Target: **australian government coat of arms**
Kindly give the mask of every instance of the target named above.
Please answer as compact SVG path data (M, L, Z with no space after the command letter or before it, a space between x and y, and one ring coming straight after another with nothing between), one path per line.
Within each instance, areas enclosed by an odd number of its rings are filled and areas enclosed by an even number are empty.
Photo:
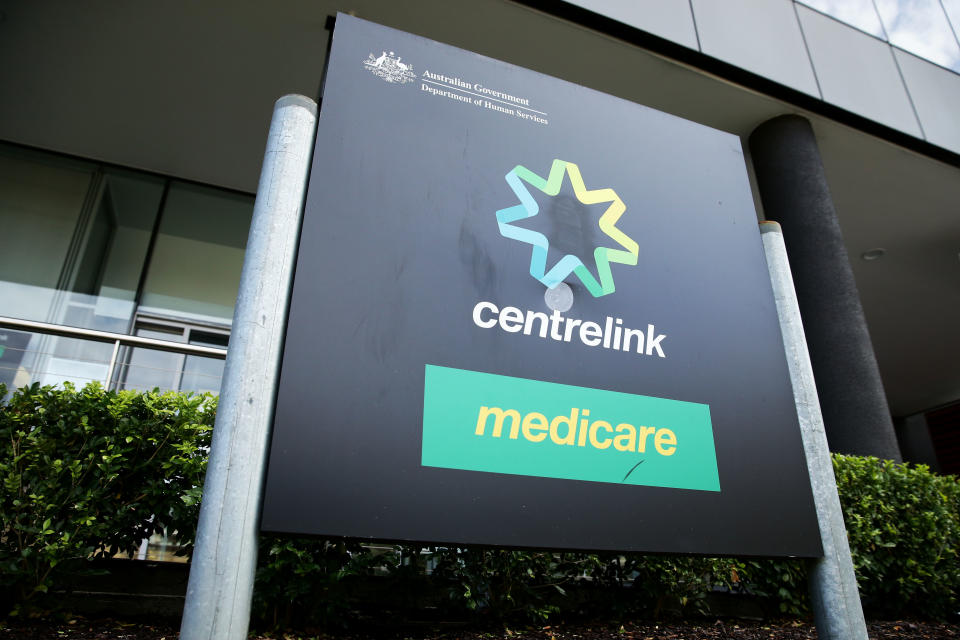
M400 57L396 56L392 51L388 53L384 50L379 57L375 57L371 52L363 64L366 69L384 80L391 83L403 84L411 82L416 78L412 65L402 62Z

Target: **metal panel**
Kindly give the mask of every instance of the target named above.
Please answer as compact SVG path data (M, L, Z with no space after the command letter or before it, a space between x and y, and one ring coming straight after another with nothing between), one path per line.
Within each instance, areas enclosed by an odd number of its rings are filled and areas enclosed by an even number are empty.
M899 50L894 50L906 84L928 141L956 152L960 153L960 118L957 114L960 103L960 75L913 55Z
M661 37L694 49L698 49L698 44L695 26L688 2L677 0L568 0L571 4L575 4L594 12Z
M803 6L796 7L824 99L831 103L894 128L918 137L922 135L889 45L886 43Z
M939 0L876 0L877 9L882 19L889 42L894 45L944 67L960 72L960 47L949 22L944 7Z
M876 10L873 0L797 0L798 2L879 38L885 38L885 33Z
M819 97L819 93L791 0L741 0L737 2L718 2L714 0L693 0L692 4L702 52L806 93Z

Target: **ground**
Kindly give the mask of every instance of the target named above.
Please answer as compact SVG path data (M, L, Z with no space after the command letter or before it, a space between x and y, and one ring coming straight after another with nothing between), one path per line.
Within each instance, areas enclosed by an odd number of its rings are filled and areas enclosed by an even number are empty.
M327 634L316 632L303 632L250 634L257 640L371 640L385 638L409 640L662 640L811 640L818 637L811 623L790 621L777 623L718 620L714 622L686 623L652 623L551 625L518 629L476 630L462 628L441 630L423 629L389 633L377 632L346 634ZM39 620L0 622L0 640L177 640L178 631L175 625L154 625L105 619L87 619L78 617L56 622ZM960 624L952 624L895 621L868 623L870 640L939 640L960 639Z

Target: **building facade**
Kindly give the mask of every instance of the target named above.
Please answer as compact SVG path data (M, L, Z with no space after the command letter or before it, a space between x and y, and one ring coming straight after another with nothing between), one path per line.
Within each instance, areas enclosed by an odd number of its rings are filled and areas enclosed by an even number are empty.
M385 0L285 0L273 3L175 2L149 4L0 0L0 198L0 318L0 381L9 385L98 381L115 387L217 390L221 357L196 349L166 350L90 337L96 331L219 350L226 345L272 103L287 92L319 99L331 17L340 11L533 69L741 136L760 216L781 222L791 256L831 443L835 450L925 462L945 472L958 472L960 373L960 174L960 0L579 0L422 0L402 4Z

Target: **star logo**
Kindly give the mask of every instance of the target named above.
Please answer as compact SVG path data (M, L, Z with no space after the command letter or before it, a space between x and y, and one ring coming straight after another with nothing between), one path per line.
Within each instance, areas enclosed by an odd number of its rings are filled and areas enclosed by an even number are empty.
M625 210L625 204L611 188L587 190L577 164L557 159L552 162L549 176L545 179L519 164L504 177L521 204L496 211L496 216L501 235L532 245L530 274L548 288L554 288L572 273L576 275L595 298L614 293L615 289L610 263L633 265L638 263L639 248L637 243L615 226ZM550 196L556 196L560 191L564 175L568 175L577 200L586 205L610 203L597 223L602 232L623 249L596 246L593 253L599 281L577 256L567 253L547 272L546 268L549 241L542 233L512 225L517 221L536 216L539 212L539 206L528 189L529 185Z

